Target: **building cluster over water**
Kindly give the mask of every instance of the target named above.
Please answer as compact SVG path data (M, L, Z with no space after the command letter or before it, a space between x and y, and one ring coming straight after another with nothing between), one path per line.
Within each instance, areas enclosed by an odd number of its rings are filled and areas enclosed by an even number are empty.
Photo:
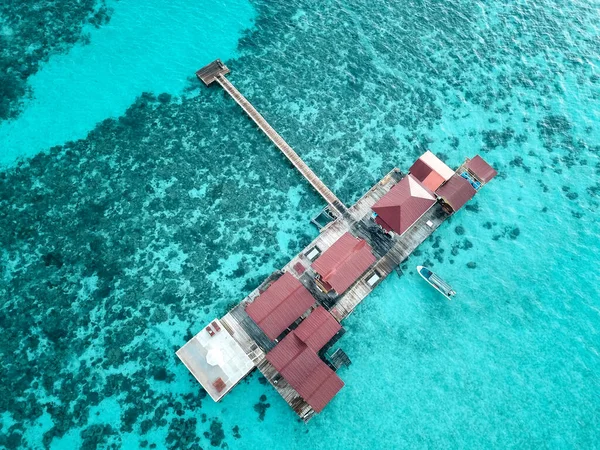
M350 359L341 349L331 352L332 347L345 331L339 322L347 317L361 301L449 216L464 206L497 173L479 155L467 160L454 171L428 150L412 165L407 175L395 168L352 206L347 209L316 177L283 140L224 76L229 71L219 60L198 71L198 77L207 84L217 81L272 140L322 195L329 204L327 211L332 220L322 227L316 239L297 255L281 270L274 273L222 318L214 320L177 351L177 355L214 400L218 401L256 367L305 422L325 407L345 385L336 372L341 366L350 364Z

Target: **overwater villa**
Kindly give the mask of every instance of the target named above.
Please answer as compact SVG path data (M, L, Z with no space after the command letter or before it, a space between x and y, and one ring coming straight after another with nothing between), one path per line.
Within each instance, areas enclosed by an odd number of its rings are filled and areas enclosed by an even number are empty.
M479 190L498 173L479 156L466 160L457 170L453 170L428 150L405 173L394 168L351 207L347 207L333 194L265 120L225 77L229 70L219 59L197 72L197 77L207 85L216 82L224 88L328 203L327 214L332 220L321 228L319 235L284 267L271 275L258 287L220 319L215 319L177 351L177 355L215 402L219 401L241 380L256 368L280 394L301 419L307 421L326 406L345 384L336 373L341 366L351 364L348 356L340 349L329 355L330 348L345 333L341 323L372 290L405 259L450 216L462 208Z

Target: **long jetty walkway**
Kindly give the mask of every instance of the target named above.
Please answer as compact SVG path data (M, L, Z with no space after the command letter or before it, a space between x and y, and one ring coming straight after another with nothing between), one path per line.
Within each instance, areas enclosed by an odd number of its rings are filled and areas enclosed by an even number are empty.
M346 214L347 210L345 206L337 197L319 178L284 139L274 130L264 118L240 92L235 87L225 76L230 70L219 60L217 60L197 72L197 76L208 86L215 81L226 91L265 134L301 173L321 196L325 199L327 203L342 215Z
M351 364L348 356L338 348L336 359L326 353L345 331L339 324L350 315L361 302L452 214L463 206L484 185L496 175L496 171L478 156L468 160L455 171L429 152L420 157L407 175L395 167L348 209L232 84L224 77L230 71L219 59L197 71L196 76L207 85L217 82L238 104L322 196L326 200L333 219L322 227L314 240L295 256L280 270L276 271L220 319L215 319L177 351L177 355L215 401L219 401L226 394L253 369L257 368L302 420L307 421L330 401L343 384L334 372L343 364ZM327 335L328 342L310 350L306 335L310 329L310 338ZM341 274L339 291L323 277L323 271L328 275ZM284 325L275 333L267 331L263 319ZM360 241L359 247L353 247L348 254L346 248ZM331 322L338 331L330 336ZM297 304L303 304L304 312L295 309ZM330 269L318 268L319 261ZM288 280L277 287L278 279ZM257 319L266 310L267 316ZM367 248L368 257L361 250ZM292 290L282 286L295 286Z

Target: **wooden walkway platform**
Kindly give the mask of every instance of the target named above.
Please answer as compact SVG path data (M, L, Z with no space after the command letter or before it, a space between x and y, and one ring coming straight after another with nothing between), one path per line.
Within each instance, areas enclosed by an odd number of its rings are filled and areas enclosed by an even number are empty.
M198 77L202 79L207 85L215 81L219 83L222 87L278 148L300 172L309 182L318 193L325 199L328 204L342 215L346 214L347 210L345 206L337 197L318 177L299 156L292 148L269 124L264 118L252 105L232 84L224 75L230 71L224 66L226 71L220 68L215 61L197 72Z
M330 359L331 363L336 371L343 366L347 367L351 365L351 361L347 354L340 348L339 348L331 355Z
M302 160L296 153L251 104L224 76L230 71L219 59L197 71L196 76L207 85L217 82L234 100L301 173L327 202L332 221L324 224L313 218L313 222L320 230L320 234L280 271L273 272L265 281L219 320L223 327L237 343L256 367L303 421L307 421L316 413L298 393L266 359L266 355L275 345L246 313L246 306L284 272L289 272L299 280L313 296L315 300L314 306L322 305L340 322L349 316L363 300L423 242L450 216L439 200L428 210L401 236L387 234L374 222L372 206L392 189L406 175L395 168L380 180L353 205L348 209ZM315 273L311 266L318 256L327 250L346 232L350 232L355 236L367 240L377 261L340 296L332 290L324 294L315 281ZM351 363L348 357L340 348L328 360L326 353L343 334L344 328L320 351L319 355L333 370ZM306 312L284 332L282 336L298 325L310 313Z
M266 353L252 337L245 327L246 323L239 321L239 317L235 314L234 310L241 307L242 309L245 307L240 304L220 319L221 324L240 346L256 367L264 358Z
M197 71L196 75L207 87L214 82L217 76L228 74L230 71L220 59L218 59Z

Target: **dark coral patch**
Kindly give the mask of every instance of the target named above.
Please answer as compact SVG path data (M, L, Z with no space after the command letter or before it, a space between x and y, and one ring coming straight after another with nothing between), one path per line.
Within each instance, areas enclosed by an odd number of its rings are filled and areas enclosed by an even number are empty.
M515 135L515 131L511 128L506 128L502 130L491 130L482 132L484 145L484 150L492 150L498 147L507 147L509 143Z
M166 442L169 449L191 448L200 449L201 447L198 442L199 440L196 431L197 423L197 419L192 417L186 419L180 418L176 418L170 421L168 433L166 438ZM151 444L149 448L153 448Z
M225 438L225 435L223 429L222 424L218 419L214 419L211 423L209 431L203 433L205 437L210 440L211 446L216 447L220 447Z
M25 2L6 1L0 2L0 18L2 18L0 33L0 102L0 121L16 117L20 111L25 96L30 93L27 82L30 76L36 73L41 63L47 60L52 54L64 52L78 42L86 42L87 37L81 32L86 22L99 27L109 22L113 10L105 5L104 0L82 0L75 2L64 0L55 0L51 2L34 0Z
M115 430L109 425L92 425L82 430L80 434L82 439L81 449L91 450L96 449L102 446L107 443L110 437L115 434Z
M264 394L260 396L259 402L254 405L254 409L258 414L258 420L262 422L264 420L267 409L271 406L267 401L266 402L267 398Z
M465 209L469 211L477 213L478 211L479 213L479 204L476 202L470 202L465 205Z

